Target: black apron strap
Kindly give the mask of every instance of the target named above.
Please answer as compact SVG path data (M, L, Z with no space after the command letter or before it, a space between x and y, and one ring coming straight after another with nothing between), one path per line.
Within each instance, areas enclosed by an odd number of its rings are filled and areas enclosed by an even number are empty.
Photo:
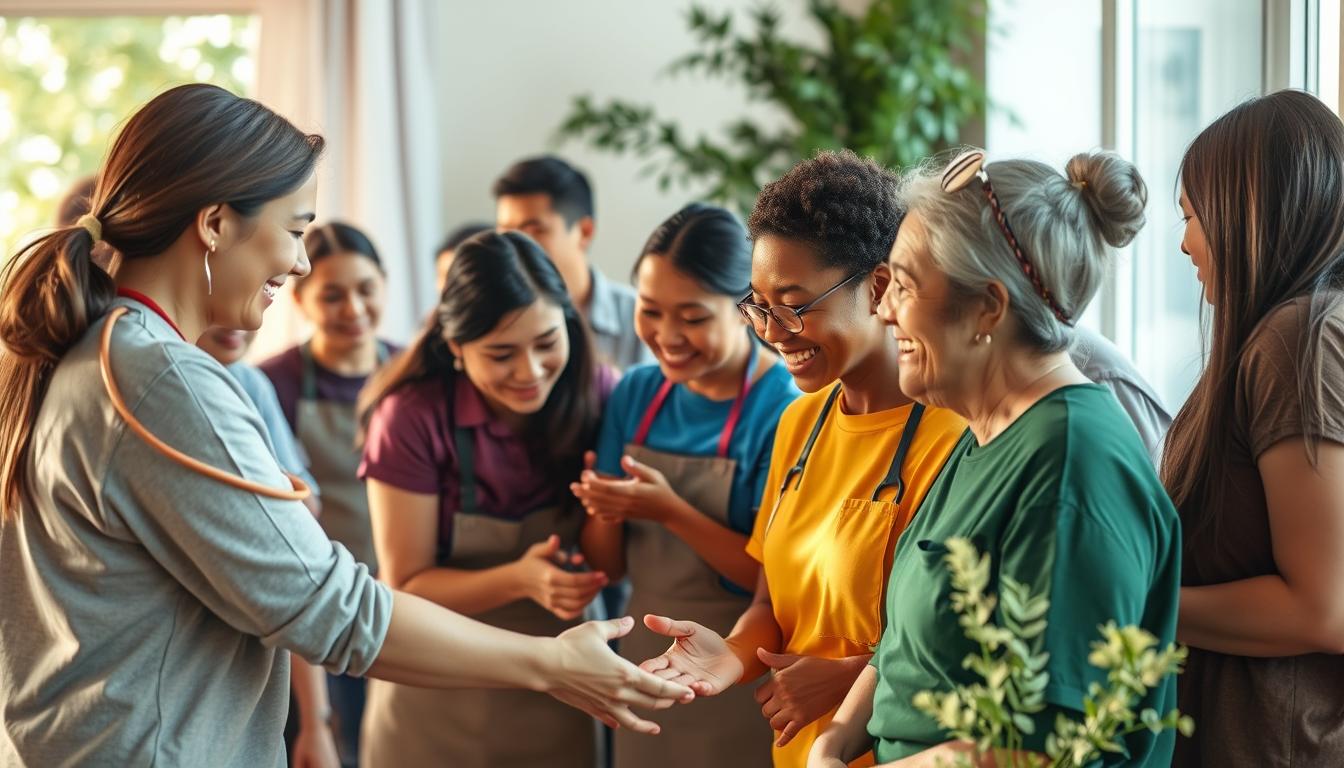
M311 400L317 400L316 374L315 365L311 350L311 341L302 344L299 349L302 364L300 394L300 399Z
M459 501L460 511L469 514L474 514L478 512L478 498L474 468L474 434L472 429L459 427L454 429L454 436L459 474Z
M827 399L795 464L788 471L781 484L780 491L780 497L788 489L792 482L795 489L801 482L801 476L821 430L841 390L841 386L838 382L833 388Z
M901 435L896 452L890 465L886 476L872 494L871 501L878 501L881 494L888 488L896 487L896 494L892 501L895 505L902 501L906 487L901 474L901 470L925 409L924 405L920 403L914 403Z

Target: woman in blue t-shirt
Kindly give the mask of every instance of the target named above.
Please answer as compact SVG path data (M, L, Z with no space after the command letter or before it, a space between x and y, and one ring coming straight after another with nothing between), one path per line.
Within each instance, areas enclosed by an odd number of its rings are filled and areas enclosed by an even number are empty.
M615 580L628 575L633 586L628 612L637 617L649 614L682 616L726 636L749 604L760 565L744 551L761 498L779 415L799 392L776 356L756 343L735 305L750 291L751 253L746 231L726 209L691 203L662 224L649 238L636 265L636 332L659 362L629 370L607 402L596 455L573 489L591 514L582 536L591 564ZM615 735L615 766L769 766L771 731L746 686L692 707L672 709L660 715L663 738L652 740ZM637 663L666 651L667 639L639 629L621 642L621 654Z

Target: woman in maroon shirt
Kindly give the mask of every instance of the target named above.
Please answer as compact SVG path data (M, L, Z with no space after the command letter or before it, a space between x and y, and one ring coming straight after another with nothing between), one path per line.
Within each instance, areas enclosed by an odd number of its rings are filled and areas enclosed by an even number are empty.
M584 451L591 448L610 379L595 363L590 343L558 273L537 244L520 233L485 233L459 246L439 305L422 336L371 383L363 402L368 425L361 475L366 481L381 578L391 585L496 626L533 635L555 635L574 625L607 579L601 573L577 571L584 559L574 551L585 516L565 490L580 470ZM592 768L595 729L582 713L530 692L495 690L445 693L378 681L371 683L361 751L363 764L412 766L541 765ZM527 722L527 738L519 738L513 722Z

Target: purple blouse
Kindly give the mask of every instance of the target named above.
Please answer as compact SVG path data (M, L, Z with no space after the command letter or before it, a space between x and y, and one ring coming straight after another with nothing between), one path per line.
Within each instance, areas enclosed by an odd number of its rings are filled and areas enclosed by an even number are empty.
M438 495L440 502L440 540L445 544L452 529L452 516L460 506L457 452L453 436L455 426L472 428L478 501L481 513L515 520L534 510L568 499L568 488L549 481L530 453L525 439L492 414L477 389L464 377L458 377L453 387L451 409L446 384L440 379L409 384L383 399L371 417L358 477L373 479L412 493ZM605 403L617 379L611 369L602 367L597 378L601 402Z

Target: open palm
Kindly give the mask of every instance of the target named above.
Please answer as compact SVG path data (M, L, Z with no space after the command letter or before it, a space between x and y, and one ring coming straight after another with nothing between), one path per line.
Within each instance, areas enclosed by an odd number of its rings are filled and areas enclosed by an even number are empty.
M690 687L698 696L711 696L721 693L739 680L744 670L742 663L719 634L695 622L674 620L666 617L646 615L643 622L651 631L674 639L672 646L662 655L643 662L641 668L669 681Z

